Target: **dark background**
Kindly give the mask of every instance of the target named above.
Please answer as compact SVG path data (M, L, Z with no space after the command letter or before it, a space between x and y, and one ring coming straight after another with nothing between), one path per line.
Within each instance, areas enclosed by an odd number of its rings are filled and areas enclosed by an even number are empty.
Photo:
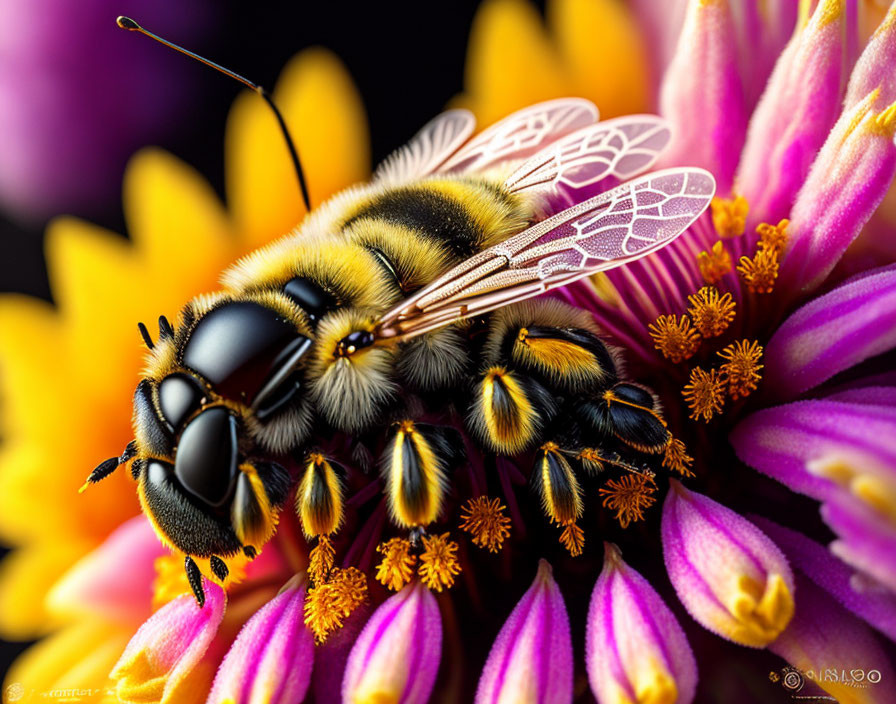
M266 87L272 89L281 68L298 50L315 45L325 46L342 58L360 91L371 128L374 164L400 145L461 90L467 38L477 2L455 0L440 7L427 3L314 3L279 0L256 4L237 0L214 0L212 18L204 39L190 48ZM196 167L223 197L223 145L225 121L229 107L242 87L236 82L184 57L177 65L182 74L171 79L191 84L202 95L196 107L169 138L154 142ZM0 212L0 291L17 291L50 299L42 252L43 223L23 225ZM114 199L104 211L68 211L118 232L125 232L120 199ZM128 91L140 91L140 86L109 86L126 100ZM147 25L147 29L167 38L175 38L164 27ZM135 42L151 41L135 34L130 38ZM117 31L110 16L110 31ZM103 82L102 75L90 79Z
M370 126L374 164L400 145L461 90L467 38L477 2L456 0L439 7L429 3L314 3L279 0L257 3L234 0L213 0L213 16L200 45L188 47L268 88L272 88L282 67L298 50L318 44L335 52L342 59L359 88ZM174 65L182 72L170 80L185 81L200 93L196 107L167 139L154 141L197 168L223 198L223 147L225 120L232 101L243 88L234 81L184 57ZM21 224L0 211L0 290L25 293L51 300L43 257L43 223ZM113 198L105 210L69 211L119 233L125 233L120 198ZM0 674L27 644L0 642ZM126 100L128 91L140 91L139 85L109 86ZM164 37L174 39L164 26L146 24L146 28ZM151 41L134 33L130 38L134 43ZM109 31L122 31L114 28L114 15L109 17ZM102 82L103 75L90 78Z

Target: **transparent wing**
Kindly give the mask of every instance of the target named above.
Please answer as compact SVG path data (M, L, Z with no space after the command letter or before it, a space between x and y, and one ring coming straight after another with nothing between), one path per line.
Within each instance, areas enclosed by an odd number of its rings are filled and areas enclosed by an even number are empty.
M587 127L556 141L525 162L505 181L504 186L511 192L534 190L550 191L558 195L574 195L581 191L590 190L606 178L613 177L619 181L625 181L649 169L671 140L671 129L666 121L655 115L634 115L614 119Z
M437 170L443 172L457 171L468 172L481 171L506 161L524 159L533 155L558 138L593 124L598 120L599 115L596 107L587 100L576 98L565 98L540 103L523 109L494 124L472 139Z
M373 176L374 181L390 185L397 185L422 178L432 173L466 141L475 129L475 118L468 110L449 110L437 116L430 121L404 146L394 152L379 165Z
M678 168L653 173L639 178L561 212L470 258L385 314L378 324L378 337L406 339L452 323L460 319L484 313L570 283L585 276L634 261L667 244L689 227L709 205L715 191L715 181L710 173L698 168Z

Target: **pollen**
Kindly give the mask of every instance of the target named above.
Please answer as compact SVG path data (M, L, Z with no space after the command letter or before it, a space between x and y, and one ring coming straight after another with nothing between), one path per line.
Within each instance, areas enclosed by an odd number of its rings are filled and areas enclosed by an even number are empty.
M751 292L763 294L771 293L778 274L779 265L777 253L773 249L760 248L752 259L747 257L741 257L737 270L747 287Z
M711 202L711 212L713 225L719 236L724 239L728 239L742 235L744 231L746 218L749 209L747 201L742 195L732 199L714 197Z
M416 563L416 557L411 552L411 543L406 539L395 537L377 546L377 551L384 556L377 568L376 578L381 584L394 591L400 590L403 586L411 581Z
M585 542L584 533L574 520L564 524L564 529L560 537L559 541L567 549L571 556L576 557L582 554Z
M309 563L308 572L311 579L314 584L325 582L334 562L335 550L329 537L324 534L318 537L316 546L309 552Z
M627 474L618 480L610 479L598 492L604 497L602 505L606 508L616 511L615 517L622 528L626 528L633 521L644 520L643 512L655 503L656 488L652 474Z
M718 282L727 274L732 270L732 261L730 255L720 240L718 240L709 251L703 251L698 254L698 265L702 276L706 283L710 284L714 284Z
M688 312L696 328L703 337L716 337L725 331L735 316L735 304L730 293L720 295L719 290L712 286L704 286L696 294L690 295L688 299L691 305Z
M774 251L779 258L783 253L788 240L788 234L787 230L789 225L789 219L781 219L776 226L764 222L757 226L756 232L759 236L759 248Z
M673 438L666 447L661 466L675 472L684 477L694 477L695 475L691 469L694 459L687 453L685 444L679 439Z
M418 572L424 585L430 589L441 592L443 588L451 588L455 582L455 577L461 570L456 554L458 547L457 543L449 540L449 532L438 536L422 536L423 551L420 557L420 564Z
M499 552L505 539L510 535L510 518L504 514L505 508L498 498L491 499L486 496L480 496L473 499L468 500L462 508L461 517L463 521L459 527L472 535L472 542L476 545L495 553Z
M730 344L717 353L721 357L727 361L720 367L720 371L727 381L729 395L735 400L745 397L757 388L757 384L761 379L760 370L765 366L759 363L763 353L763 348L756 341L750 342L743 340Z
M697 366L691 372L688 384L683 387L683 396L691 412L690 417L695 420L702 417L704 421L709 421L715 413L722 413L727 383L726 379L719 371L714 369L708 372Z
M663 356L675 363L689 359L698 349L701 339L699 333L692 327L689 319L685 316L661 315L656 321L648 326L650 334L655 344L655 348L661 352Z
M367 585L365 575L354 567L332 570L329 582L316 585L308 589L304 609L304 622L313 633L318 644L325 642L329 635L343 626L345 620L367 597Z

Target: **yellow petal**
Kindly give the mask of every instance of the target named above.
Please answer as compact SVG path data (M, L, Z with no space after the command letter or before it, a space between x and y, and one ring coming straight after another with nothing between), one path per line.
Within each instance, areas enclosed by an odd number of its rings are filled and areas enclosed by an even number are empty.
M616 0L553 0L547 4L547 15L556 43L574 87L575 94L593 101L599 108L602 119L645 111L648 103L648 79L647 56L643 40L628 6Z
M129 232L144 266L159 277L159 284L169 283L169 288L180 289L178 285L170 286L170 282L189 281L199 275L206 279L206 272L218 271L228 264L236 254L228 219L214 191L200 175L182 161L159 149L144 149L132 158L124 175L124 206ZM137 293L138 297L156 298L158 291ZM156 282L144 281L137 285L144 287ZM187 301L181 300L174 305L181 305Z
M50 622L45 608L44 597L52 585L80 556L87 549L80 542L67 539L35 545L12 552L0 564L0 630L7 639L23 640L38 637L56 624Z
M3 686L4 690L18 682L26 693L33 692L33 701L43 701L41 695L57 689L91 690L90 695L85 695L78 701L98 701L108 688L108 674L127 642L128 634L125 630L99 622L89 622L67 628L45 639L25 652L10 668Z
M342 63L331 53L322 49L309 49L298 55L284 69L273 96L283 115L301 158L313 207L338 190L367 178L370 170L370 156L365 114L358 93ZM228 118L226 138L227 184L228 204L246 246L258 247L288 232L297 225L304 213L296 176L286 144L271 110L258 95L247 92L238 97Z
M476 14L470 36L465 71L465 93L453 101L456 105L474 111L481 128L516 110L536 102L573 94L571 79L564 71L557 53L551 44L538 13L532 4L523 0L486 0Z

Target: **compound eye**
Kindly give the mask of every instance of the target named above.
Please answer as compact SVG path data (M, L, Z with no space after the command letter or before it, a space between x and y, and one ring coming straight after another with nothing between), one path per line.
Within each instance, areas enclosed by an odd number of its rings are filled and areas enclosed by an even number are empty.
M337 302L334 297L315 283L304 277L296 277L287 282L283 288L284 293L295 301L306 313L312 321L318 320L323 314L337 306Z
M181 427L187 418L199 409L205 396L205 392L197 381L188 375L181 373L174 373L163 379L159 385L159 404L164 420L169 424L172 431Z
M225 408L217 406L205 410L188 423L182 434L176 450L174 474L186 490L212 507L221 507L230 498L238 471L238 443L236 418Z

